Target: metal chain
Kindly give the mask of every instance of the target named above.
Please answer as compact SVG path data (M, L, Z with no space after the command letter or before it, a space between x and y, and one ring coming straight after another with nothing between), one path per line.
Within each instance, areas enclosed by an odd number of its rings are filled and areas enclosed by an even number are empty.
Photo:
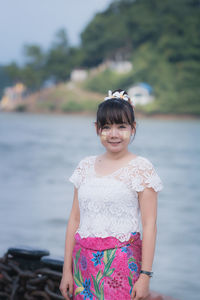
M28 252L23 256L23 248L20 255L10 255L9 252L13 252L8 250L0 260L0 300L20 300L24 299L31 300L38 300L42 299L46 300L57 299L64 300L64 298L61 294L59 288L60 283L62 276L62 271L53 270L53 268L43 266L45 265L44 260L37 259L33 258L32 254L33 250ZM48 265L51 266L51 260L52 259L48 258ZM61 269L61 265L60 260L57 267ZM52 262L52 266L55 266L55 258ZM17 249L18 253L20 253L20 249ZM30 265L32 270L28 269ZM34 260L35 262L35 269L34 266Z

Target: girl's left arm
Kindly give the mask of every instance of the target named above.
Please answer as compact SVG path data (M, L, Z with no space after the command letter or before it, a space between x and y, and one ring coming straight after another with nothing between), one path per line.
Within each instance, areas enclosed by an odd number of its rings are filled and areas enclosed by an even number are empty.
M143 191L138 193L138 196L141 214L142 228L142 262L141 269L147 271L152 271L152 267L154 256L156 240L157 231L157 227L156 223L157 219L157 192L152 188L145 188ZM145 274L140 274L140 275L134 286L132 295L132 299L136 300L141 298L143 299L148 296L149 292L149 285L150 277Z

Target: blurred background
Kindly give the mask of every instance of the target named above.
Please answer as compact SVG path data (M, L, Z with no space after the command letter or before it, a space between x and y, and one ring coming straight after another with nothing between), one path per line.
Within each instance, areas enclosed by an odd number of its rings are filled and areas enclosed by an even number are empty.
M122 88L127 90L135 105L137 132L133 143L129 145L129 150L135 154L147 157L154 165L164 184L164 189L159 193L158 208L158 229L156 249L153 267L154 276L151 280L151 289L182 300L197 300L200 296L199 276L200 230L199 220L200 210L200 137L200 0L118 0L30 1L20 0L16 2L8 0L1 3L0 32L1 36L0 65L0 192L0 255L4 254L9 247L18 246L30 246L48 249L52 255L64 257L65 232L73 198L73 186L68 179L79 162L83 157L102 153L104 150L95 132L94 124L97 107L110 89Z

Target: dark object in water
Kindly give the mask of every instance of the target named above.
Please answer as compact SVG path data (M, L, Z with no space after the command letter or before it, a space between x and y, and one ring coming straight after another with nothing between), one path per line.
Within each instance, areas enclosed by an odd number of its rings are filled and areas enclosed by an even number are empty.
M50 300L57 299L64 300L64 298L61 294L59 288L62 276L62 272L64 260L61 258L50 256L50 251L43 249L36 249L29 247L25 247L21 248L8 248L7 252L0 259L0 300ZM144 300L175 300L173 298L159 294L155 292L151 291L149 296Z

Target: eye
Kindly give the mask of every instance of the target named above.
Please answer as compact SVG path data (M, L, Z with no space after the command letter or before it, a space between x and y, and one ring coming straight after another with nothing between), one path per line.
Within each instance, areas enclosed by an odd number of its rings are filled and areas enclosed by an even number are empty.
M126 126L122 125L121 124L120 128L126 128Z
M108 126L103 126L103 129L108 129L110 127Z

